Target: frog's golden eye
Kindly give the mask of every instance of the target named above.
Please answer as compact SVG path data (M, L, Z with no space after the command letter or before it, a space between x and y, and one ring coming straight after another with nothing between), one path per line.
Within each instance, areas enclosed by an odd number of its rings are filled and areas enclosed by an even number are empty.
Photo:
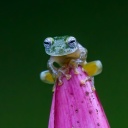
M76 37L71 37L73 36L69 37L68 37L66 41L70 48L72 48L76 47L77 43L77 42L75 38Z
M44 47L47 49L49 49L51 46L53 42L53 38L49 37L45 39L44 42Z

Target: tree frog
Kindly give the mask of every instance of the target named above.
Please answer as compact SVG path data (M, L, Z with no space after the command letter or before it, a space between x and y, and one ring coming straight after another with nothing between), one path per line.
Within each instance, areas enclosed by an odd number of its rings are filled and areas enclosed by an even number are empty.
M86 62L87 54L87 49L82 46L76 39L75 37L71 36L59 36L55 37L47 37L44 41L43 46L44 44L45 51L49 56L50 54L50 58L48 61L47 65L49 70L48 70L41 72L40 77L42 81L46 83L52 84L58 79L61 86L62 84L62 82L60 77L62 73L68 80L72 77L71 76L68 72L68 70L70 68L66 68L69 67L73 68L76 75L80 73L77 70L77 68L79 65L83 67L82 68L89 76L93 76L99 74L102 70L102 65L100 61L99 60L90 62L88 63ZM55 66L55 63L58 64L58 67Z

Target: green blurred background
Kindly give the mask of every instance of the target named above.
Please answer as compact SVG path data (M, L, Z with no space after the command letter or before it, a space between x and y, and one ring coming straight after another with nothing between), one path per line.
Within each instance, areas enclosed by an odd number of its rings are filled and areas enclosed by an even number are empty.
M0 39L0 128L47 128L48 121L52 96L52 86L41 82L39 76L40 72L47 69L46 63L49 58L45 53L43 46L43 40L49 36L70 35L75 36L82 45L88 49L88 61L98 60L98 59L102 61L104 69L102 74L95 77L95 85L109 121L112 128L128 128L127 118L128 110L128 103L127 99L128 95L128 76L128 62L127 58L128 34L128 1L109 1L93 0L89 1L57 0L46 1L42 0L34 1L15 1L1 1L0 6L0 32L1 30Z

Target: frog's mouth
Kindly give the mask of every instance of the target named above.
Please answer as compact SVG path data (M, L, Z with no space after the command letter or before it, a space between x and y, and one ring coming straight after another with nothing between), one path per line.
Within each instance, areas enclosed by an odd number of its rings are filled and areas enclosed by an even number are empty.
M49 49L45 49L46 53L51 56L62 56L70 54L75 52L78 48L77 47L73 48L61 49L60 48L55 50Z

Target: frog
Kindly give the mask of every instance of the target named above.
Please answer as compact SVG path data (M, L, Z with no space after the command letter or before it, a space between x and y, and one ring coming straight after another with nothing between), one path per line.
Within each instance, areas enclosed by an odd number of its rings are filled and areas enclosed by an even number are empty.
M68 35L64 36L48 37L44 40L43 44L45 49L46 55L47 53L50 57L50 58L47 63L48 70L40 72L40 79L44 82L50 84L54 84L57 79L60 86L61 84L62 86L63 82L61 78L62 75L66 77L68 81L72 77L69 72L69 67L73 69L74 70L74 74L79 74L79 71L77 70L78 66L81 66L83 71L84 71L89 75L87 76L92 77L101 73L102 71L102 64L100 60L89 62L86 61L88 52L86 48L81 45L74 36L69 36ZM56 65L55 67L55 63L59 66L57 67Z

